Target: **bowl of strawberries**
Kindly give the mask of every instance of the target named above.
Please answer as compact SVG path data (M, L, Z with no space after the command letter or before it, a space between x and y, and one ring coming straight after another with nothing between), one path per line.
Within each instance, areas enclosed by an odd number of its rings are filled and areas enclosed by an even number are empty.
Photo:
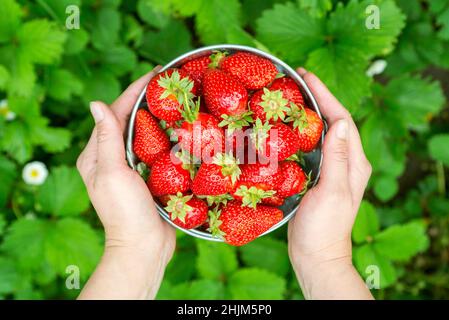
M289 66L274 56L251 47L236 45L218 45L201 48L187 53L170 62L150 81L137 100L129 121L127 141L127 159L130 166L141 174L154 198L158 212L167 222L190 235L207 240L225 242L231 245L241 246L282 226L293 217L305 192L318 181L322 159L321 149L325 132L325 125L316 101L303 79Z

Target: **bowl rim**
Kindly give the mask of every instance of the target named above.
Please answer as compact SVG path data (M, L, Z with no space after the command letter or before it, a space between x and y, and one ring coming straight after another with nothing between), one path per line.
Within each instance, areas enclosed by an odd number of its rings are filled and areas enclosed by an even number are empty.
M216 44L218 45L207 46L198 48L185 53L172 60L160 69L158 73L161 73L194 55L201 56L201 54L216 50L226 50L243 51L252 53L270 60L276 65L280 66L287 71L287 75L300 84L303 90L307 95L312 105L314 110L324 122L324 128L320 140L320 145L322 146L327 129L327 124L321 113L319 106L309 87L302 77L292 68L284 62L271 54L255 48L247 46L230 44ZM133 170L137 170L136 162L137 158L133 151L134 127L135 119L137 111L140 107L145 97L147 86L146 84L134 105L129 119L127 124L126 149L126 157L129 165ZM166 221L177 229L197 238L217 242L224 242L224 240L206 232L194 229L185 229L177 225L170 219L168 214L165 210L156 200L155 204L158 212L162 217ZM300 201L288 214L284 214L284 218L265 232L258 237L260 237L272 232L282 226L294 217L299 206ZM320 149L320 158L316 178L313 180L312 187L315 186L319 179L323 160L322 147Z

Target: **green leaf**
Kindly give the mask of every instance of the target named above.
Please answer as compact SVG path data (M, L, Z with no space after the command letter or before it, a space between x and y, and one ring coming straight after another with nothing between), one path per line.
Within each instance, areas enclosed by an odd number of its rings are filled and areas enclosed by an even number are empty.
M5 157L0 154L0 175L1 179L0 188L0 208L4 207L7 203L12 186L16 179L17 175L17 171L16 165Z
M222 283L216 281L201 279L183 283L175 286L171 286L168 288L162 288L158 294L157 299L167 300L215 300L224 298L224 287Z
M55 222L49 222L50 226L45 237L45 255L47 260L54 269L60 275L66 275L66 268L70 265L74 265L78 267L80 271L80 277L85 280L95 268L102 253L103 249L99 235L87 224L83 221L70 218L66 218Z
M375 236L373 247L380 253L387 258L396 261L406 261L418 253L426 250L429 244L429 240L426 231L425 225L421 222L412 222L402 225L395 225L383 231Z
M86 47L89 41L89 34L85 29L79 28L81 29L74 29L67 31L67 40L65 44L64 54L67 55L75 55L81 53Z
M40 206L42 211L57 216L66 216L77 215L87 210L90 204L88 196L83 183L76 169L72 167L60 166L51 169L49 177L41 187L37 195L37 201Z
M232 299L252 300L267 299L283 299L286 287L286 283L284 279L270 272L255 268L242 268L235 272L230 278L228 284L228 289L231 295Z
M147 31L144 35L141 50L141 54L145 57L154 61L160 64L164 64L176 57L191 50L191 37L190 33L183 23L174 19L173 21L164 28L157 32L155 31Z
M8 71L4 66L0 65L0 89L2 89L6 88L6 86L10 78L10 75Z
M110 71L117 76L121 76L130 71L134 69L137 63L137 58L135 53L131 50L126 47L122 46L118 46L116 47L110 48L103 54L102 63L105 69Z
M25 124L18 121L14 121L5 125L5 129L3 133L3 138L0 142L1 147L8 155L22 164L28 160L32 157L33 149L29 136L28 130Z
M35 84L36 80L36 76L33 64L25 59L20 55L10 63L11 73L8 85L8 92L13 95L25 96L29 96L32 94Z
M3 213L0 212L0 236L3 235L5 228L7 224L6 220L3 214Z
M353 227L352 234L352 238L355 243L361 243L366 242L367 238L371 238L378 233L379 229L379 220L374 206L370 202L363 200L361 204Z
M120 14L117 10L110 8L103 8L97 12L97 18L91 35L92 45L99 50L106 51L110 48L114 47L118 41L119 37L119 32L121 28L121 18Z
M353 251L353 255L354 263L357 269L363 278L365 278L371 274L367 274L370 271L368 267L377 267L379 272L380 279L379 284L382 289L392 285L392 284L396 282L397 277L397 273L393 264L374 249L372 245L367 244L362 246L354 248Z
M285 277L290 269L290 261L289 261L287 244L283 241L278 240L266 237L262 237L240 248L241 257L245 265L252 267L256 267L268 270L281 276Z
M151 26L159 29L163 28L169 24L171 19L162 9L158 7L155 0L139 0L137 4L137 12L140 18L146 23Z
M51 14L51 16L61 23L65 21L68 16L66 12L66 8L71 5L72 5L80 7L81 5L81 0L49 0L41 1L37 1L45 3L47 13Z
M9 294L14 292L20 279L20 275L18 274L17 269L13 260L0 256L0 295L5 294Z
M44 150L50 153L54 153L61 152L67 149L70 145L72 136L71 132L67 129L63 128L56 128L44 126L33 126L31 130L32 140L34 144L43 146Z
M22 15L20 7L15 0L2 0L0 3L0 43L9 41L12 37L18 28L20 24L21 17Z
M48 92L49 96L56 100L67 101L71 99L73 95L79 95L82 93L83 85L81 81L74 75L70 71L63 69L51 68L48 73L46 85Z
M417 130L422 130L427 128L429 122L433 115L440 111L444 104L445 98L441 88L438 82L422 79L417 76L404 75L397 77L390 81L384 89L383 95L385 104L395 112L402 118L402 122L406 124L409 128Z
M53 63L59 59L63 51L64 43L66 39L66 34L57 28L55 24L46 20L41 19L39 20L33 20L23 24L18 31L17 36L20 48L19 53L28 61L40 64L49 64Z
M166 270L164 279L171 283L175 284L191 280L196 272L196 256L195 252L191 251L176 251L173 257L168 265Z
M440 161L444 164L449 167L449 134L440 134L432 136L428 142L428 147L430 155L433 159Z
M132 83L134 81L146 74L151 71L154 67L155 66L150 63L146 62L141 62L134 68L131 74L131 78L130 79Z
M306 63L306 68L314 72L329 88L336 97L340 100L342 104L352 112L358 108L361 102L362 98L370 95L370 89L371 79L365 75L365 70L367 66L362 56L359 55L351 48L340 47L339 50L325 47L316 50L311 53Z
M374 186L374 192L377 198L382 201L385 202L391 200L397 193L399 189L399 185L397 181L395 176L386 175L382 175L378 177L375 177L373 182Z
M210 242L201 240L196 241L198 253L196 264L198 272L202 278L219 281L224 279L237 269L238 265L237 257L235 248L221 243Z
M285 4L276 4L273 9L264 11L262 15L257 22L257 39L268 46L270 50L277 54L291 64L298 64L304 62L307 54L323 45L325 40L324 22L313 17L303 10L301 10L295 5L291 3Z
M298 3L301 9L308 11L313 15L315 15L321 17L325 15L326 13L332 9L332 0L298 0Z
M102 69L94 69L89 76L82 79L84 85L83 96L83 100L87 103L98 100L103 101L108 104L113 102L120 94L121 90L121 86L120 83L114 75L109 71Z

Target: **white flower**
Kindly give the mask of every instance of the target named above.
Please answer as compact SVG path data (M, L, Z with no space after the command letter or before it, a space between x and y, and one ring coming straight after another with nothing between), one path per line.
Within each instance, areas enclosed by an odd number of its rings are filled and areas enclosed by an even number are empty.
M0 101L0 116L3 116L7 121L11 121L15 119L16 118L16 114L9 109L7 100L5 99Z
M23 169L22 174L23 180L29 185L40 185L44 183L48 175L48 171L46 166L44 163L37 161L27 163Z
M375 75L381 74L385 69L387 65L387 62L384 60L375 60L371 65L366 72L366 75L370 77L372 77Z

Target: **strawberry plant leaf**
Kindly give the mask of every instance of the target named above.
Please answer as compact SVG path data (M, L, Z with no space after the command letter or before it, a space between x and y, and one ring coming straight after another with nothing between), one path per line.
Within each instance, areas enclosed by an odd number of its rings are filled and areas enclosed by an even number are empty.
M7 158L0 154L0 175L1 179L0 188L0 208L4 207L6 204L12 187L17 177L16 166L13 162L7 159ZM2 215L0 219L1 220ZM1 230L0 233L1 235Z
M439 134L434 136L429 140L428 145L429 152L432 158L436 160L440 161L444 164L449 167L449 148L448 150L449 142L449 134Z
M131 74L131 78L130 79L132 82L151 71L154 67L154 65L150 63L144 62L142 62L138 64L137 65L133 70Z
M66 10L68 6L72 5L80 7L81 5L81 0L45 0L45 6L44 8L37 6L35 10L38 11L44 11L49 14L56 20L61 23L66 21L67 15Z
M173 20L164 28L159 31L147 31L144 35L142 42L141 53L144 57L151 59L157 63L164 64L177 56L186 52L192 49L191 44L191 36L188 30L183 23L175 20Z
M70 146L72 135L70 131L66 129L62 128L56 128L45 126L33 126L30 131L31 139L34 144L42 146L47 152L55 153L64 151Z
M74 29L67 32L67 39L65 43L64 52L65 55L75 55L81 53L86 47L89 41L89 36L88 32L84 29L80 28L82 29Z
M191 280L196 272L196 256L194 251L177 251L174 255L167 267L165 274L165 279L171 283L175 284Z
M429 240L426 234L426 227L421 221L414 221L403 225L394 225L383 231L375 236L373 246L377 252L381 252L386 258L396 261L406 261L416 254L425 250L429 244Z
M102 69L94 69L89 75L85 75L81 79L84 85L84 88L82 98L85 103L96 100L104 101L106 103L111 103L120 95L121 87L120 83L116 77L109 71Z
M110 70L115 76L121 76L126 73L132 71L135 67L137 63L137 58L135 53L130 49L124 46L118 46L116 47L110 48L105 52L103 54L102 62L105 70Z
M48 95L54 99L62 101L69 101L73 95L80 95L83 89L83 85L81 81L72 73L68 70L64 69L51 68L48 73L47 80L45 85L48 91Z
M0 236L3 235L5 228L7 224L6 220L3 214L3 213L0 212Z
M245 265L249 267L256 267L270 271L283 277L290 271L290 262L288 256L288 251L287 244L283 241L277 240L272 238L264 237L263 238L259 238L252 242L240 248L241 257ZM266 255L266 259L261 259L259 258Z
M5 258L0 256L0 295L13 293L17 287L18 282L19 284L20 275L17 271L16 265L11 259Z
M299 7L304 10L308 11L313 15L315 15L321 17L325 15L326 13L332 9L332 0L297 0Z
M379 229L379 220L374 206L370 202L363 200L361 204L353 227L352 234L352 238L354 242L358 244L362 243L366 241L370 238L373 239L374 235L378 233Z
M2 141L1 139L0 143L1 149L7 153L10 157L16 160L20 163L24 163L32 157L33 151L33 147L29 138L29 133L27 128L23 122L15 121L5 125Z
M37 203L39 204L41 211L57 216L70 216L77 215L87 210L90 204L84 185L76 169L72 167L60 166L60 167L51 168L49 176L38 192L37 197Z
M118 11L112 8L105 7L98 11L95 23L95 25L92 30L91 38L93 46L99 50L106 51L110 48L115 46L118 41L122 23L120 15Z
M210 242L199 240L196 243L198 254L196 264L198 272L202 278L219 281L224 279L237 269L238 265L237 257L235 248L230 246L224 245L220 243Z
M163 28L169 24L171 19L164 11L155 4L156 0L139 0L136 7L139 18L150 26L160 29Z
M20 7L15 0L2 0L0 3L0 43L7 42L14 35L20 24L22 15Z
M229 279L228 286L228 290L233 300L234 299L249 299L247 300L256 299L282 299L286 288L286 283L284 279L268 271L256 268L241 268L232 275Z
M2 65L0 65L0 89L5 89L8 82L10 78L10 75L8 70Z
M164 290L162 287L157 298L164 300L170 299L183 300L215 300L224 298L224 287L222 283L216 281L204 279L194 280L190 282L187 282L173 286L170 286L168 290Z
M396 280L398 276L394 266L388 259L382 256L379 252L375 250L371 244L366 244L359 247L355 247L353 250L353 257L354 263L358 271L363 278L365 278L370 275L369 273L370 269L367 267L377 267L379 272L380 279L379 284L382 289L392 285Z
M277 4L270 10L264 11L262 15L257 21L257 39L269 47L269 49L284 59L290 64L297 65L304 62L308 53L320 47L324 44L325 33L324 22L311 16L305 11L300 9L292 3Z
M49 227L45 239L45 255L46 259L55 271L60 275L66 275L66 268L70 265L74 265L78 267L80 271L80 277L85 280L94 269L102 253L103 249L99 235L86 222L79 220L70 218L66 218L53 222L48 221Z
M18 31L17 36L17 40L19 44L19 54L23 56L27 60L34 63L43 64L49 64L53 63L59 59L63 51L64 43L66 39L66 34L57 28L55 24L46 20L33 20L23 24Z
M395 176L391 176L387 174L383 174L373 179L374 191L375 194L378 199L384 202L391 200L397 193L399 189L399 186Z

